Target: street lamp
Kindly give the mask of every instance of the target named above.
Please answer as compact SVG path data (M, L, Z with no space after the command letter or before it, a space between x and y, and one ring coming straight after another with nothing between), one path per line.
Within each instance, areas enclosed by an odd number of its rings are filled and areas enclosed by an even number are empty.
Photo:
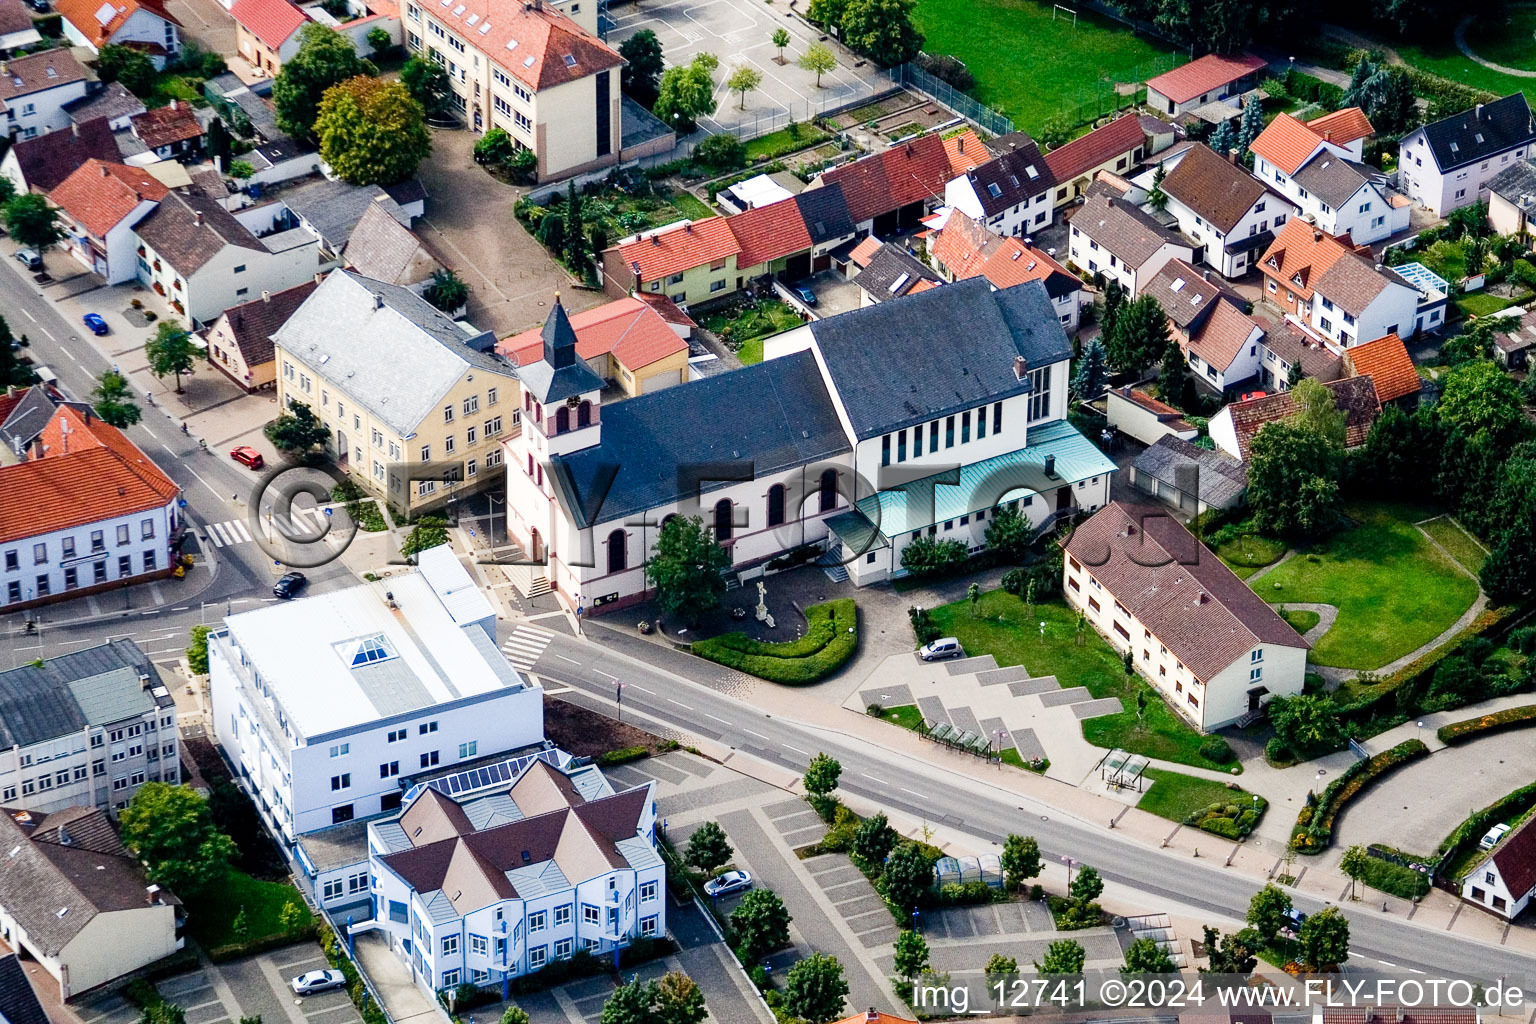
M1063 855L1060 859L1067 866L1067 886L1070 891L1072 871L1073 866L1077 863L1073 857Z
M625 685L617 679L615 681L615 697L617 709L617 719L621 724L622 720L622 691Z
M999 770L1001 770L1002 758L1001 759L1004 730L1000 728L993 731L997 741L998 762Z
M919 911L915 906L912 913L913 919L913 932L920 932Z

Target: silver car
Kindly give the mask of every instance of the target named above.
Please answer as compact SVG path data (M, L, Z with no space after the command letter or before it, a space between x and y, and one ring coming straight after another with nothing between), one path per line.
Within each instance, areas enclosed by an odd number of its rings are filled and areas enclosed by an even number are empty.
M753 879L749 872L741 870L733 870L724 873L706 882L703 888L706 895L712 898L716 898L748 890L753 886Z
M300 975L292 979L291 988L297 995L308 995L344 987L346 983L345 975L337 970L317 970Z

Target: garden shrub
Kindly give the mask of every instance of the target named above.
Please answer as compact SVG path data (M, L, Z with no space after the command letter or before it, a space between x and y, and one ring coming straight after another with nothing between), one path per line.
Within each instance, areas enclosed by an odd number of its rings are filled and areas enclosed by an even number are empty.
M1236 755L1226 739L1218 735L1208 735L1199 743L1198 752L1201 756L1215 763L1224 765L1229 764L1236 760Z
M1413 900L1422 897L1429 891L1430 883L1428 874L1373 856L1368 858L1360 876L1360 881L1373 888L1401 898Z
M1411 739L1363 761L1357 761L1345 769L1325 790L1314 806L1310 794L1308 804L1298 816L1296 831L1291 841L1291 847L1301 853L1312 854L1321 852L1329 843L1334 822L1347 803L1376 780L1400 766L1429 753L1427 746L1419 739Z
M996 889L981 880L971 882L946 884L934 890L928 905L937 906L952 906L981 904L993 902L1002 891L1000 888Z
M1507 729L1536 725L1536 705L1526 705L1496 712L1442 726L1437 731L1438 738L1447 745L1453 745L1471 738Z
M840 669L854 653L858 643L856 606L854 600L844 598L806 608L808 626L805 634L797 640L780 643L757 641L738 631L692 643L691 652L699 656L771 681L789 684L813 683Z
M1200 822L1199 827L1203 830L1227 838L1235 840L1241 837L1236 821L1232 818L1222 817L1211 817Z
M908 613L915 637L916 646L920 647L940 638L942 631L940 627L933 622L929 610L911 606Z
M969 556L966 546L959 541L951 539L936 540L925 535L909 543L902 551L901 560L902 568L915 577L937 576L955 572L967 562Z
M648 757L651 753L646 746L634 746L605 752L598 756L596 763L600 766L607 767L619 765Z

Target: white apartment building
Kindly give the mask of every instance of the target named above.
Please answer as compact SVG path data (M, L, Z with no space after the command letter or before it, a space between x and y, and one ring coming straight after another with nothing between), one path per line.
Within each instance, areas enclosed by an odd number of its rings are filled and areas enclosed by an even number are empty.
M369 866L374 898L374 926L387 934L390 949L407 964L417 984L430 993L465 983L491 985L539 970L582 949L594 955L615 953L638 938L660 937L666 933L666 871L656 848L656 808L653 782L616 794L594 765L564 773L541 757L528 762L511 783L488 786L474 778L446 778L411 789L400 815L368 824Z
M1171 259L1194 262L1198 245L1159 223L1129 201L1109 195L1089 195L1071 219L1069 235L1069 260L1073 267L1118 283L1128 298L1135 298Z
M90 75L68 49L51 49L39 53L0 61L0 123L0 134L8 135L13 140L23 140L70 126L70 117L64 105L85 97Z
M1536 151L1536 123L1524 94L1517 92L1414 130L1400 141L1399 183L1409 196L1439 217L1482 199L1492 178L1515 162Z

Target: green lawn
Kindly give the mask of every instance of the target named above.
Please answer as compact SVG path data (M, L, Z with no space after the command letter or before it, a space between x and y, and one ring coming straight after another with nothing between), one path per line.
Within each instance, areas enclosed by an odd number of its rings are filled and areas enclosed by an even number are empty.
M1485 67L1464 56L1455 46L1452 31L1454 24L1454 17L1435 38L1433 42L1411 43L1393 40L1393 48L1407 63L1461 83L1472 88L1489 91L1501 96L1524 90L1529 98L1536 102L1536 79L1508 75ZM1528 32L1520 41L1511 37L1510 43L1532 47L1531 38Z
M763 357L763 338L801 325L802 321L798 313L781 300L769 299L731 306L704 316L702 326L724 340L732 339L743 342L736 354L744 364L761 362Z
M1069 17L1052 18L1053 6L1040 0L918 0L913 19L926 38L925 51L933 55L952 54L964 61L976 79L975 98L1013 118L1016 128L1035 134L1045 120L1070 104L1107 111L1112 107L1114 82L1139 82L1170 67L1170 50L1111 21L1080 10L1075 29Z
M247 937L252 939L284 932L280 917L282 909L287 903L297 905L307 916L309 912L299 891L291 884L260 881L240 871L231 870L223 881L217 885L202 899L188 901L189 927L201 945L209 949L243 940L233 932L234 920L243 908L246 916Z
M906 705L901 707L889 708L884 708L878 717L883 720L913 731L919 731L923 721L923 717L916 705Z
M1510 5L1498 15L1486 15L1478 18L1468 27L1467 42L1475 53L1493 62L1525 70L1536 70L1536 46L1532 43L1536 34L1536 7Z
M1448 516L1443 516L1422 524L1422 528L1456 560L1470 572L1475 574L1480 571L1487 556L1486 550L1453 519Z
M716 216L718 212L696 197L685 191L679 191L672 197L671 202L678 212L687 218L697 220Z
M1484 316L1497 312L1517 303L1515 299L1491 295L1483 291L1467 294L1456 300L1456 305L1465 316Z
M759 160L770 160L817 144L829 137L826 131L810 123L798 124L793 132L786 128L750 140L745 143L746 158L749 163Z
M1242 790L1229 789L1224 783L1179 773L1148 767L1143 774L1152 784L1137 802L1137 808L1176 822L1182 822L1195 812L1216 803L1226 804L1233 803L1247 808L1253 804L1252 795Z
M1477 597L1478 585L1427 540L1412 523L1424 517L1422 508L1363 504L1348 509L1359 525L1348 526L1323 542L1303 550L1256 581L1253 587L1269 602L1328 603L1340 608L1337 622L1315 645L1310 660L1319 665L1358 669L1375 669L1422 646L1450 627Z
M1282 541L1257 535L1244 535L1216 546L1216 553L1239 578L1246 579L1262 567L1274 563L1286 553L1287 545Z
M976 615L965 599L932 610L932 620L942 635L957 636L969 656L991 654L999 666L1025 665L1033 676L1055 675L1061 687L1085 686L1094 698L1119 697L1125 711L1082 721L1083 734L1089 743L1106 748L1118 747L1160 759L1221 770L1227 767L1202 757L1197 750L1202 737L1171 710L1145 682L1125 674L1119 654L1090 627L1084 630L1082 646L1075 644L1077 615L1059 599L1035 604L1033 616L1026 616L1024 601L997 588L982 595ZM1135 692L1145 686L1152 696L1143 723L1138 724L1135 712ZM1039 626L1042 620L1046 625L1043 638Z
M1299 609L1280 609L1279 614L1297 633L1304 634L1318 624L1320 620L1320 614L1314 611Z

